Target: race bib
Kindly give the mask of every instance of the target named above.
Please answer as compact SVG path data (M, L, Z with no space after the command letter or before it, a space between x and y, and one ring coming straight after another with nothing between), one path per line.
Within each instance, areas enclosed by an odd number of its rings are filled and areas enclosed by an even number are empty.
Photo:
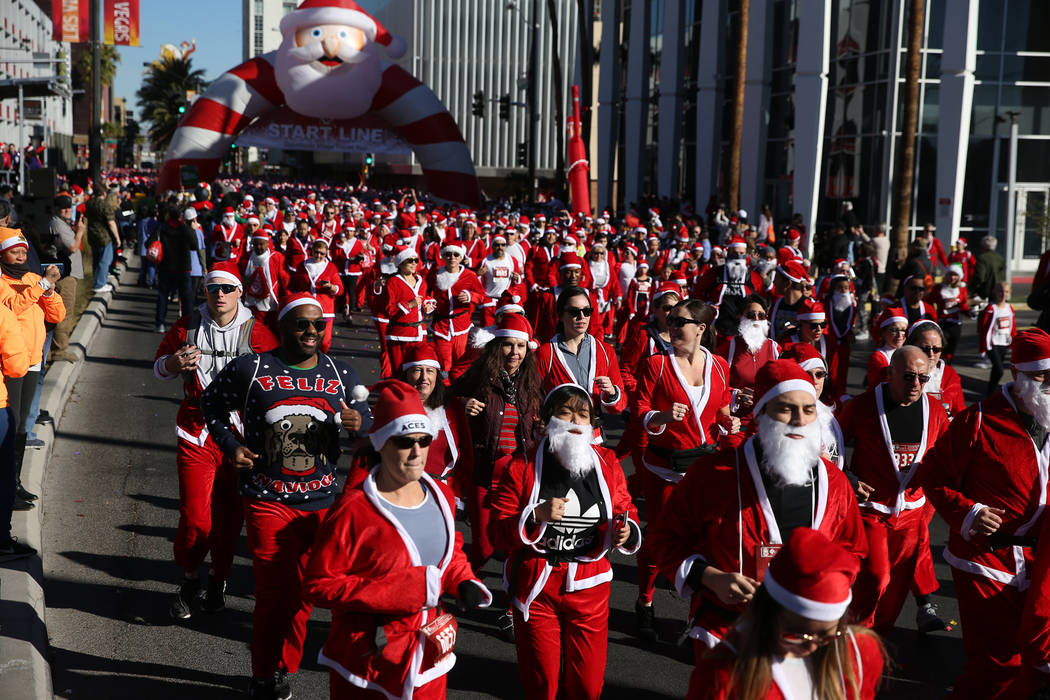
M508 279L510 276L510 272L508 268L502 267L498 267L493 269L493 279Z
M421 670L428 670L452 653L456 641L458 630L458 624L454 617L448 613L444 613L419 630L424 640L424 652Z
M760 543L755 546L755 566L756 578L760 579L762 578L772 559L783 546L782 544L776 544Z
M1002 317L997 319L997 328L1002 331L1008 331L1011 329L1012 323L1011 319L1007 317Z
M919 447L919 443L903 443L893 442L895 466L900 474L907 474L915 462Z

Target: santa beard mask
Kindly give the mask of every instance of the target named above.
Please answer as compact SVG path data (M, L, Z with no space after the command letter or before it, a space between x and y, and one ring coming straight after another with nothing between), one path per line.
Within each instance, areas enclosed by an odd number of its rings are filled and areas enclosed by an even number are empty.
M769 326L769 320L753 320L743 317L739 320L738 329L738 334L745 343L749 351L754 353L760 350L768 336Z
M325 55L321 42L315 41L301 47L296 46L294 31L282 41L274 62L275 79L284 96L286 105L302 115L333 119L347 119L361 116L370 110L372 101L382 82L382 67L372 45L367 43L361 51L354 50L347 41L341 43L338 58L344 62L331 69L316 62Z
M763 413L757 417L758 430L756 436L762 451L761 469L779 486L803 486L811 481L813 468L821 454L821 426L818 419L805 426L793 426L779 421ZM789 433L804 436L800 439L788 437Z
M835 312L843 312L852 306L853 302L853 295L849 292L844 292L840 293L834 293L832 296L832 307Z
M1022 405L1022 409L1030 413L1038 425L1046 430L1050 430L1050 393L1047 393L1050 389L1043 384L1032 379L1019 372L1014 383L1016 395Z
M582 426L572 422L553 417L548 421L547 432L547 445L567 471L575 478L582 478L592 471L594 467L594 453L591 446L593 435L589 426Z

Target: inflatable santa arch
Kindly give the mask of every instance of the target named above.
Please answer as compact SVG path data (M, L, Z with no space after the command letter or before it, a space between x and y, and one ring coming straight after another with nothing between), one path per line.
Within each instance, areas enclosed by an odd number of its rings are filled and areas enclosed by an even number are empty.
M277 50L250 60L223 74L192 106L175 132L158 180L158 190L179 189L181 166L196 166L200 179L212 179L236 137L250 126L285 109L323 124L365 118L383 125L410 145L422 167L430 193L436 197L474 207L479 203L479 189L470 153L455 121L435 93L389 59L403 56L406 48L403 38L393 36L353 0L305 0L296 10L284 16L279 24L283 42Z

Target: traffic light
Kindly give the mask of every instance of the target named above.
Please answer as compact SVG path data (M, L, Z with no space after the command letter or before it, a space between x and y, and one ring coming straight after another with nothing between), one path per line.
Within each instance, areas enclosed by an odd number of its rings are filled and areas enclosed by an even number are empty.
M508 93L499 98L499 118L505 121L509 121L510 117L510 97Z
M374 153L366 153L364 157L364 162L366 166L372 166L374 163Z
M485 93L482 91L478 91L473 94L472 113L474 116L483 118L485 115Z
M523 167L528 166L528 144L525 142L519 142L517 149L517 165Z
M185 113L186 111L186 105L181 103L178 107L178 112L180 115Z

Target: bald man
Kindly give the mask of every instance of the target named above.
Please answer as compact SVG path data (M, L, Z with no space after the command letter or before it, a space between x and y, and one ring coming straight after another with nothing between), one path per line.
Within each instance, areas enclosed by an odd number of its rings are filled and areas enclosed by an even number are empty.
M890 362L888 379L847 404L840 418L844 442L855 444L847 475L853 483L869 544L869 553L855 585L853 610L858 621L884 634L891 632L914 578L919 602L918 620L921 629L931 631L937 627L927 616L938 617L928 597L937 587L929 551L927 503L922 489L913 478L926 452L947 428L947 416L939 402L928 400L922 388L929 379L928 359L918 347L905 345L895 352Z

